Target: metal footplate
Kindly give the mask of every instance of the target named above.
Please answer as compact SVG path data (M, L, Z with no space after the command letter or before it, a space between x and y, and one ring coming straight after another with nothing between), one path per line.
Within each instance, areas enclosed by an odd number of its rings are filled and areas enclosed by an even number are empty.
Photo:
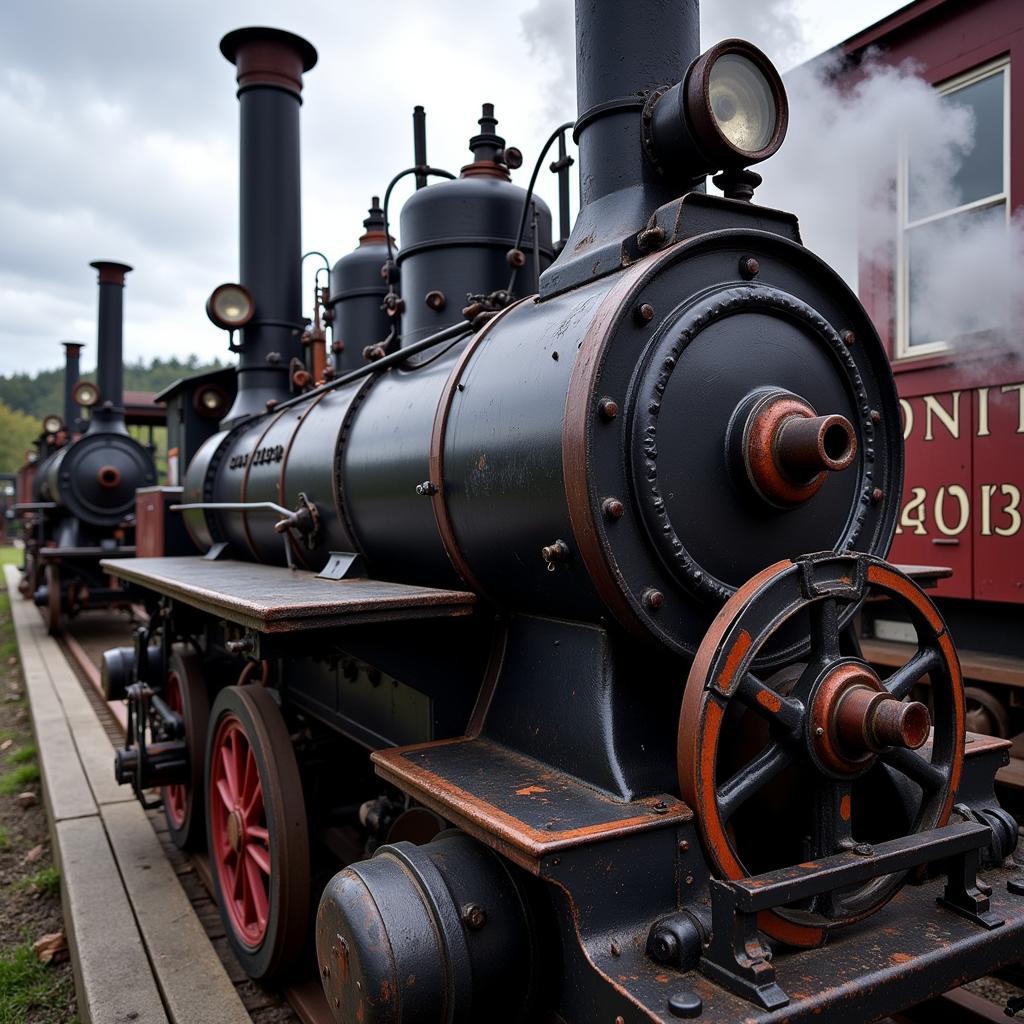
M980 851L989 845L993 836L988 825L968 821L870 846L862 845L831 857L735 881L711 881L713 938L699 965L702 973L734 994L771 1011L788 1005L789 997L777 983L771 953L757 927L757 915L762 911L783 907L848 886L859 884L880 876L907 871L927 863L942 861L948 879L938 903L984 928L993 929L1003 925L1003 919L991 912L987 889L977 878Z

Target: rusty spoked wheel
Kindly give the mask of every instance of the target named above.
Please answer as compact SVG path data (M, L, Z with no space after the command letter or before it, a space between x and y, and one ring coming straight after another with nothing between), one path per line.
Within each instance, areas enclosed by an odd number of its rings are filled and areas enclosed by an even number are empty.
M209 712L209 700L200 656L196 652L176 645L170 653L163 695L168 706L182 716L188 761L188 782L166 787L162 790L165 815L170 835L175 845L182 849L195 850L205 845L206 833L204 815L204 760Z
M718 877L736 879L945 825L948 820L962 767L965 732L964 693L958 660L944 623L933 604L909 578L878 558L827 554L778 563L752 578L726 603L699 648L686 685L679 727L678 760L681 794L694 808L706 853ZM902 609L916 630L919 645L911 658L882 681L863 660L842 654L839 625L843 607L862 600L870 592L881 593ZM760 915L759 927L770 936L795 946L819 946L831 929L859 920L880 908L899 889L903 875L887 875L852 889ZM797 677L758 657L781 632L790 637L801 632L809 640ZM934 711L908 699L913 685L928 674ZM738 759L736 735L760 736Z
M51 563L46 565L44 575L45 583L47 590L47 626L49 634L53 636L60 635L62 627L62 596L61 589L62 585L59 568L56 564Z
M278 977L291 965L304 943L309 908L310 868L306 812L298 767L284 720L271 692L262 688L229 686L218 695L212 710L206 760L207 828L211 866L220 913L235 954L250 977L261 981Z

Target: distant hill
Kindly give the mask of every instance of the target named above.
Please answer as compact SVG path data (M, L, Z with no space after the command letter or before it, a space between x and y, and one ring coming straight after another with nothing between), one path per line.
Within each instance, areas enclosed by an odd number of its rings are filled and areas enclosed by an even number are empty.
M48 414L61 414L63 410L63 367L34 374L20 373L0 377L0 401L10 409L25 413L34 418L37 424ZM201 363L195 355L186 360L156 358L148 365L142 362L126 364L124 370L124 385L126 390L157 392L183 376L220 368L227 364L219 362ZM83 374L84 379L95 380L95 373Z

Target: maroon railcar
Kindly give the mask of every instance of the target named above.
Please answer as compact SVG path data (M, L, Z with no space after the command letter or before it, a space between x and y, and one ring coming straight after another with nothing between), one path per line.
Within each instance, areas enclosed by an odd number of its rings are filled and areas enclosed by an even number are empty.
M914 187L913 152L893 152L898 169L891 245L863 244L860 260L859 293L889 353L900 394L906 450L906 469L899 524L890 558L897 563L944 565L953 570L934 591L956 638L966 677L970 728L1008 737L1022 728L1017 709L1024 704L1024 649L1020 629L1024 590L1024 349L1007 310L1021 297L1003 292L1007 306L990 300L1000 289L976 293L967 280L954 281L951 294L957 314L937 324L925 288L936 261L964 257L948 248L991 228L993 239L1023 230L1015 218L1024 200L1024 7L1017 0L918 0L842 43L835 55L845 58L839 85L854 83L870 63L912 67L942 95L942 102L970 109L974 123L973 142L952 179L945 202ZM865 623L865 649L875 661L893 664L902 652L906 626L880 607ZM981 257L996 260L997 247L980 247Z

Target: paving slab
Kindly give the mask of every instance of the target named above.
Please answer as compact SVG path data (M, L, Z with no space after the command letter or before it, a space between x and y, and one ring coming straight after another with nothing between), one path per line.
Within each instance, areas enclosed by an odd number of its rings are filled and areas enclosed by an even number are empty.
M165 856L141 806L134 802L104 805L101 813L127 892L132 904L171 1020L178 1024L189 1024L196 1021L215 1021L219 1024L248 1024L250 1019L245 1008Z
M100 1024L169 1024L162 1002L103 824L98 816L57 822L55 849L60 870L63 908L75 974L79 1016L83 1021Z

